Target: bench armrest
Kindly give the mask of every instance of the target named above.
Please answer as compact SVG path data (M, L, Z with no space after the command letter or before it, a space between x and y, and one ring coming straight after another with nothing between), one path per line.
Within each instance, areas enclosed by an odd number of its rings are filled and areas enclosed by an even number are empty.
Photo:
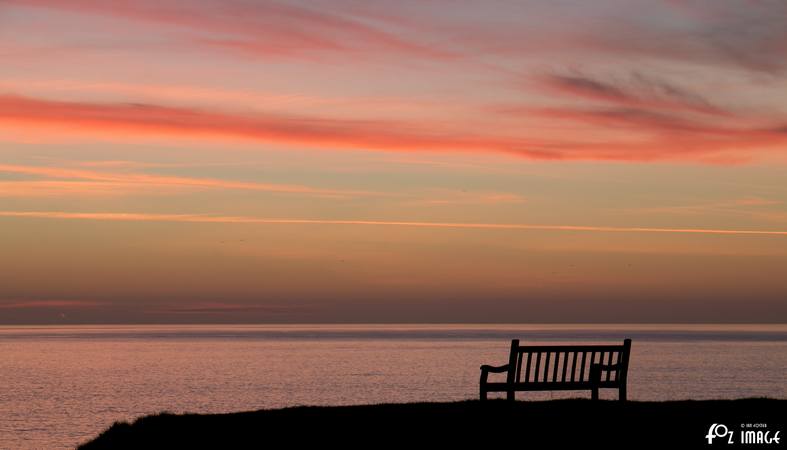
M486 372L499 373L507 372L509 368L509 364L507 364L502 366L498 366L482 365L480 368L482 372Z
M497 366L483 365L480 367L481 373L480 382L483 387L487 382L488 375L490 372L495 373L504 373L509 371L510 364L505 364L507 365Z

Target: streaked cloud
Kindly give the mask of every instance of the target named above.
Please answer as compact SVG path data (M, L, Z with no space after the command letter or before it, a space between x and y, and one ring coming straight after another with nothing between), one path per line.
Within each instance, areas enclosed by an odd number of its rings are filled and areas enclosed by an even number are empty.
M32 125L67 125L82 133L95 134L125 132L132 134L235 137L271 142L308 145L320 147L341 147L411 151L436 150L491 150L527 153L527 141L431 131L415 124L366 120L349 120L273 115L258 115L250 116L212 112L197 109L141 104L109 104L53 101L14 96L0 96L0 121L14 121Z
M748 1L743 8L737 0L596 2L592 8L579 4L568 5L531 1L495 3L497 14L489 13L488 6L467 4L460 8L446 2L434 2L427 5L413 1L360 5L350 2L312 2L307 5L269 1L182 1L122 0L108 3L97 0L5 0L6 5L36 7L123 19L185 34L178 38L190 45L267 58L296 56L317 60L320 55L348 55L377 59L397 55L429 60L459 58L466 60L483 56L530 57L541 54L564 55L591 53L623 58L649 58L692 64L706 64L772 73L783 72L786 66L783 56L787 48L787 7L781 0ZM419 3L421 15L413 17ZM452 14L443 13L449 7Z
M308 195L324 197L346 197L376 195L385 195L368 191L336 190L315 188L301 185L235 181L207 178L155 175L140 173L100 171L55 167L0 164L0 172L34 175L60 179L90 180L90 183L65 181L0 181L0 196L6 195L23 196L28 193L32 195L40 195L51 189L63 189L63 193L69 192L96 193L125 193L132 192L137 188L144 191L165 188L186 189L190 188L263 191L277 193Z
M628 208L620 211L629 214L660 216L668 215L681 216L691 216L706 217L710 215L719 215L745 217L749 217L760 222L787 223L787 211L783 208L784 202L777 200L759 197L743 197L728 200L700 203L680 204L661 206L645 206L634 208Z
M527 198L523 195L507 192L472 192L465 190L437 189L432 189L422 196L418 195L416 199L407 201L407 204L438 206L443 205L488 205L511 204L521 204L527 202Z
M287 225L352 225L375 226L399 226L404 227L513 230L569 231L581 232L669 233L736 235L762 235L787 236L787 231L775 230L746 230L724 229L686 228L634 227L565 225L544 225L532 224L429 222L407 221L357 220L264 218L239 216L224 216L189 214L161 214L108 212L104 213L84 213L49 211L0 211L0 217L93 220L120 221L145 221L199 223L217 223Z
M17 299L19 300L0 300L0 309L9 309L13 310L20 309L76 309L93 308L105 306L103 302L80 300L59 300L55 299L35 300Z
M728 115L729 113L713 105L701 95L677 86L669 82L644 75L638 72L633 72L619 79L604 81L581 74L562 74L552 73L537 78L546 87L559 93L619 105L624 107L651 108L694 112L715 115Z
M301 5L271 1L194 1L172 0L165 2L146 0L122 0L109 3L98 0L80 0L67 2L48 0L6 0L8 4L39 7L116 17L167 28L179 28L193 33L186 38L191 44L244 54L268 57L307 57L324 52L373 56L379 52L408 54L429 57L449 57L451 53L426 44L403 37L403 33L388 31L398 24L383 15L372 15L359 8L355 14L318 5Z
M624 124L651 130L692 132L695 136L674 142L630 143L623 139L597 143L533 136L510 137L486 131L471 133L457 127L445 129L444 125L390 121L332 119L281 115L247 115L213 112L197 109L141 104L112 104L52 101L15 96L0 96L0 123L18 123L35 127L66 126L75 132L98 136L125 132L129 140L141 136L240 138L280 144L294 144L327 149L343 148L413 152L436 151L505 153L533 159L561 160L611 160L640 161L664 159L698 160L698 156L706 156L736 148L750 158L753 152L787 141L787 134L774 127L754 129L707 125L664 114L634 109L499 109L500 113L538 116L561 119L579 120L603 126ZM710 139L696 135L713 135Z

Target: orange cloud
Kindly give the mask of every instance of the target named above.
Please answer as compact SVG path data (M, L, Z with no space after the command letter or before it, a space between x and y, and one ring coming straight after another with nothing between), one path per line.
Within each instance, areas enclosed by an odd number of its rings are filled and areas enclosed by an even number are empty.
M106 196L136 194L142 193L151 194L160 194L160 186L145 186L136 184L107 182L73 181L41 180L33 181L0 181L0 197L57 197L80 196Z
M55 125L66 126L77 133L104 134L112 132L126 132L130 134L167 135L178 135L186 137L237 137L263 141L307 145L318 147L340 147L410 151L427 150L492 150L515 152L526 155L532 151L526 148L544 145L539 142L498 138L424 130L422 126L407 123L364 120L348 120L280 115L260 115L248 116L211 112L202 110L142 104L109 104L53 101L6 95L0 97L0 122L16 122L28 125Z
M787 134L779 126L746 124L746 120L739 118L735 121L701 120L684 115L639 108L617 107L595 108L500 108L499 113L523 117L539 117L555 120L577 122L588 125L590 130L611 132L618 138L610 142L588 143L559 153L564 156L586 155L586 159L633 161L684 160L725 164L735 164L751 160L754 156L773 149L780 151L787 142Z
M326 225L398 226L432 228L529 230L590 232L660 233L716 234L721 235L760 235L787 236L787 231L775 230L746 230L724 229L690 228L627 227L605 226L557 225L477 223L399 221L351 220L309 219L284 219L235 216L222 216L187 214L110 213L78 213L54 211L0 211L0 217L93 220L120 221L140 221L204 223L261 224Z
M266 142L302 145L318 148L347 148L414 152L427 151L500 152L535 159L558 160L609 160L640 161L670 159L698 161L707 156L725 156L724 151L734 150L737 156L750 157L752 151L787 142L787 133L777 127L758 129L741 129L714 127L646 111L628 110L587 110L571 109L503 110L498 112L511 116L526 114L583 121L600 126L626 125L651 131L684 132L681 136L642 142L628 142L623 139L601 142L584 142L578 133L562 141L531 136L502 137L493 131L484 133L467 132L467 127L457 123L453 129L446 129L446 124L361 120L333 119L284 115L243 115L143 104L111 104L54 101L7 95L0 97L0 123L19 124L37 128L48 127L91 135L117 137L117 133L125 133L124 139L145 136L172 136L188 138L241 138Z
M526 197L518 194L505 192L475 192L462 190L440 189L433 189L428 196L407 202L408 204L425 205L486 205L509 204L525 203L527 201Z
M52 167L0 164L0 172L18 173L62 179L90 180L93 182L35 181L0 181L0 196L35 195L58 194L57 189L64 189L59 194L72 193L126 193L136 188L149 190L162 187L179 188L193 188L249 190L330 197L340 197L374 195L383 195L367 191L321 189L301 185L232 181L219 179L153 175L137 173L109 172Z

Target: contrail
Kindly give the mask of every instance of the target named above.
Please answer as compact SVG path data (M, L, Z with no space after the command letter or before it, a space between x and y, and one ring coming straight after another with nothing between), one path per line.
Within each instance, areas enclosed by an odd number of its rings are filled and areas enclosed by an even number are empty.
M0 211L0 217L16 217L62 219L100 220L115 221L148 221L202 223L272 224L356 225L377 226L394 226L436 228L475 229L500 229L523 230L602 232L652 233L679 233L729 235L774 235L787 236L787 231L771 230L748 230L693 228L622 227L607 226L558 225L481 223L441 222L362 220L263 218L240 216L219 216L192 214L119 213L81 213L50 211Z

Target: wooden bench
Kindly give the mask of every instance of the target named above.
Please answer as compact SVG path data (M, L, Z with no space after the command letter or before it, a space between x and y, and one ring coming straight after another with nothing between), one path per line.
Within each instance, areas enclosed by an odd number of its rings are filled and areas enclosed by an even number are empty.
M626 401L626 383L631 343L631 339L625 339L622 345L553 345L519 346L519 340L515 339L511 343L509 363L502 366L481 365L480 400L486 400L488 392L507 392L506 399L514 401L516 391L579 390L591 390L593 400L598 400L598 388L618 388L620 401ZM507 373L506 382L488 382L488 373Z

